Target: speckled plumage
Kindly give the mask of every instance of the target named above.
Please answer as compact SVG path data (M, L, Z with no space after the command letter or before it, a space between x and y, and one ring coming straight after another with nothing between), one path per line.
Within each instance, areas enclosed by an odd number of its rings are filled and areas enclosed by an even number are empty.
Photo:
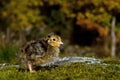
M33 41L28 42L24 47L22 47L18 54L19 61L20 63L20 67L26 69L28 68L30 71L31 72L33 71L34 67L39 66L40 66L40 64L48 63L49 62L54 60L54 59L59 57L59 48L61 44L63 44L60 37L57 35L53 34L49 34L48 36L39 40Z

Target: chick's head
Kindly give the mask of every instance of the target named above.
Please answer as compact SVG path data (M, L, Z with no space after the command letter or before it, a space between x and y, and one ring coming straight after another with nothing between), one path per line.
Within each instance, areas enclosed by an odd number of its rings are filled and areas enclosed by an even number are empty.
M52 35L48 35L48 41L47 41L49 45L53 46L54 47L60 47L61 43L62 45L63 43L61 40L60 36L53 34Z

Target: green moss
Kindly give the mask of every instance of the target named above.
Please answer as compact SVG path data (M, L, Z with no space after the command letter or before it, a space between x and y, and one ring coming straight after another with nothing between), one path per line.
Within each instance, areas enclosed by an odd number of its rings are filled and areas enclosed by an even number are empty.
M103 64L104 63L113 64L120 64L120 60L117 58L113 58L110 57L102 59Z
M91 63L91 65L80 63L73 63L75 64L61 66L52 68L42 68L36 72L32 74L27 71L17 71L19 70L15 68L5 69L0 71L0 76L1 74L0 80L22 80L20 79L25 80L116 80L120 79L120 74L119 76L120 70L120 66L108 65L104 66L98 65L92 65Z

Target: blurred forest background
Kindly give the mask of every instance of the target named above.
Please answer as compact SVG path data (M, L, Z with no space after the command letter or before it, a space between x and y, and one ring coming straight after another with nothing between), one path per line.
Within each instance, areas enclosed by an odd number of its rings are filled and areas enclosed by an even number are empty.
M116 47L115 51L116 51L114 56L120 57L120 0L0 0L0 62L4 62L5 61L10 62L10 61L14 62L14 58L20 46L24 44L28 41L38 39L50 33L50 32L54 32L62 37L62 42L63 40L64 44L61 48L61 55L68 56L93 56L102 57L111 56L111 47L112 43L111 33L111 29L113 18L115 18L114 22L115 24L114 32L115 36L115 41Z

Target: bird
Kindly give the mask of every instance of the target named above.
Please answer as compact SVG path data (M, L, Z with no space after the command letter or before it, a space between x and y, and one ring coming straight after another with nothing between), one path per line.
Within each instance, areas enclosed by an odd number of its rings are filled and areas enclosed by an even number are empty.
M37 40L33 40L28 42L22 47L20 49L18 53L18 56L20 68L27 69L32 73L33 72L35 72L35 67L37 66L41 66L39 65L43 64L53 61L58 58L59 58L60 48L60 47L63 43L60 36L59 36L54 33L51 33L46 36L42 38Z

